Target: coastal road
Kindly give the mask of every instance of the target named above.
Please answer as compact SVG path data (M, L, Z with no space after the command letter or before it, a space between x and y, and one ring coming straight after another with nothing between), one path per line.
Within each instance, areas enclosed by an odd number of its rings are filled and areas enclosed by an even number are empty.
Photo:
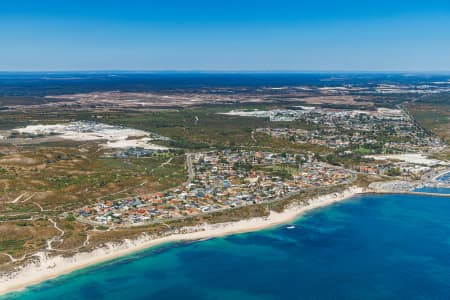
M194 178L195 175L193 170L192 157L192 153L186 153L186 162L188 170L188 179L186 183L186 185L190 184Z
M194 178L195 174L193 168L192 157L193 153L186 153L186 165L188 169L188 179L185 183L186 186L191 183ZM280 197L271 200L267 200L257 204L269 204L281 201L289 198L294 197L305 191L305 189L301 190L287 193ZM251 202L238 207L226 207L213 210L206 212L201 213L195 216L206 215L212 213L221 212L235 209L241 207L252 205L255 203ZM160 220L151 220L153 221L143 223L127 225L113 226L114 227L129 227L146 225L157 224L162 224L168 226ZM344 182L339 183L338 185L347 185L353 183L357 179L356 172L350 172L350 177ZM78 217L77 220L79 222L96 226L105 225L100 223L90 220ZM174 221L186 219L192 217L192 216L183 216L172 218L171 217L171 221ZM309 191L314 191L322 189L324 187L315 188L307 189ZM336 186L336 185L329 186L329 187Z

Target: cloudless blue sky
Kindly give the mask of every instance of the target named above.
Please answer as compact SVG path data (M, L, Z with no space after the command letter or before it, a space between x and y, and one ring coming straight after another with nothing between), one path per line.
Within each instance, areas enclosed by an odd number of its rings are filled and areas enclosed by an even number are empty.
M450 1L382 0L307 0L288 1L280 0L239 0L163 0L157 1L113 0L0 0L0 70L225 70L244 70L353 71L357 70L374 71L394 70L417 71L450 71Z

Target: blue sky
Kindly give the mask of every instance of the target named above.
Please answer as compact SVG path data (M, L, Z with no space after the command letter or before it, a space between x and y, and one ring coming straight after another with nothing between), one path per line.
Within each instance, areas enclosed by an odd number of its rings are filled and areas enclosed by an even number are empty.
M275 70L306 71L450 71L450 1L342 0L331 1L309 0L286 1L282 0L267 1L169 0L160 1L114 0L1 0L0 5L0 70L223 70L227 71L242 70L268 71Z

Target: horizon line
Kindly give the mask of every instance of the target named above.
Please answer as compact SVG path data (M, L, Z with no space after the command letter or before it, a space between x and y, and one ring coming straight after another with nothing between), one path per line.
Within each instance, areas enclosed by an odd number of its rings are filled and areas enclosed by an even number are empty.
M123 69L81 69L67 70L63 69L51 70L0 70L0 74L11 73L108 73L112 72L121 73L177 73L214 73L221 74L219 73L227 74L238 73L259 74L281 73L290 74L288 73L297 74L327 74L331 73L344 74L405 74L409 73L416 74L450 74L450 70L285 70L281 69L277 70L222 70L218 69L204 70L193 69L179 70L175 69L161 70L141 69L143 70Z

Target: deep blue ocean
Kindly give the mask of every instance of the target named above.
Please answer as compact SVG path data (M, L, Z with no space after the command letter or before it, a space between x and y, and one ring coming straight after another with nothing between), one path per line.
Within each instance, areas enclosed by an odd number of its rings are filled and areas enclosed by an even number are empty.
M422 188L417 188L413 190L416 192L422 192L431 193L446 194L450 194L450 188L442 187L420 187Z
M41 284L2 299L119 299L123 300L140 299L311 299L450 299L450 198L409 195L364 195L324 208L312 211L297 220L293 229L288 229L287 225L263 231L195 242L170 244L148 250L110 262L91 267Z

